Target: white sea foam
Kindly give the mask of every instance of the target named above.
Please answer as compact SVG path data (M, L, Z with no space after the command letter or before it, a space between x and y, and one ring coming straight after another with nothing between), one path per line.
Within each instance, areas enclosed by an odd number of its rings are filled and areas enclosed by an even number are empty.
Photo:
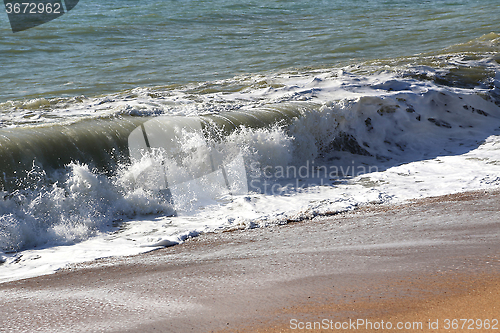
M50 273L69 264L109 256L129 255L179 243L202 233L276 225L350 210L367 203L389 204L411 199L470 190L498 188L500 182L500 109L489 96L492 87L462 87L445 85L415 77L416 68L404 71L383 71L361 75L346 69L315 70L298 75L287 73L236 78L218 83L227 86L244 83L247 88L213 92L202 84L156 92L155 98L150 89L136 89L128 97L123 94L92 100L83 100L71 106L74 116L82 117L156 114L195 115L231 110L250 111L296 103L302 116L288 125L254 129L247 127L240 128L213 145L220 150L229 152L240 151L246 166L250 192L244 195L226 196L220 200L193 207L174 206L153 191L134 184L134 165L123 164L113 176L101 174L85 165L74 163L54 174L46 175L44 170L33 170L32 176L41 180L39 187L21 188L13 193L4 193L4 200L0 204L0 243L4 252L0 254L0 282ZM497 73L492 84L498 89L500 80ZM491 62L489 66L498 73L498 64ZM426 74L437 72L419 67Z

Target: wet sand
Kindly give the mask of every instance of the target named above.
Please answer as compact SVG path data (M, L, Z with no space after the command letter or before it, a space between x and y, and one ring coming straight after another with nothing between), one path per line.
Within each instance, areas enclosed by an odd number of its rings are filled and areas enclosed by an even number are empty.
M365 320L373 323L422 322L423 327L414 331L430 332L429 324L439 320L439 328L444 328L445 319L500 319L499 303L500 263L500 197L498 192L474 192L420 200L397 206L371 206L324 219L290 224L277 227L204 235L180 245L132 257L104 259L63 270L52 275L0 284L0 332L265 332L308 331L298 329L301 324L328 321L334 328L323 331L348 331L352 329L335 330L335 322Z
M420 276L416 278L389 279L390 284L386 288L400 291L388 297L367 296L354 299L344 303L340 302L331 303L327 300L321 303L313 302L298 306L293 305L276 311L274 315L282 320L253 321L234 329L226 329L219 332L308 332L392 332L396 331L415 332L493 332L500 330L500 279L497 274L466 274L449 272L441 274ZM409 296L405 292L410 292L420 289L421 293Z

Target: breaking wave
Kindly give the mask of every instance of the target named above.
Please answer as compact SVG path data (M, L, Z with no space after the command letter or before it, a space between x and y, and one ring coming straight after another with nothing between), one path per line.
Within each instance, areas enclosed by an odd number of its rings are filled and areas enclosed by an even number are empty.
M120 229L123 221L141 216L174 216L177 210L165 198L136 184L133 175L134 162L129 156L127 138L133 130L150 119L172 116L198 117L204 125L206 137L220 150L241 150L249 179L249 188L255 193L274 195L258 184L283 181L283 175L276 173L289 167L327 167L329 171L324 186L333 186L344 179L359 175L355 170L369 171L368 166L375 166L378 172L405 163L443 156L464 154L480 146L487 138L500 132L500 76L498 56L500 37L493 33L465 44L457 45L438 53L395 59L372 61L340 68L322 68L238 77L228 80L172 87L142 88L105 96L2 103L1 108L3 122L0 131L0 153L2 177L2 199L0 203L0 249L6 253L30 248L77 243L103 233L112 233ZM301 189L293 188L286 191L287 195ZM288 175L284 178L298 178Z

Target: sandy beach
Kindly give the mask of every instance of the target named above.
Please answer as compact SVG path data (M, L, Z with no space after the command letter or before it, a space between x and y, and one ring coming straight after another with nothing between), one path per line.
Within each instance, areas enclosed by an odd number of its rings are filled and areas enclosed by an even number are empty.
M356 331L395 331L397 323L422 323L405 331L426 332L449 331L500 331L500 237L499 192L466 193L418 200L395 206L375 205L362 207L354 211L329 217L274 227L203 235L179 245L132 257L108 258L68 268L51 275L0 284L0 332L244 332L353 331L352 321L357 322ZM446 329L447 320L458 319L457 325Z
M2 22L0 88L0 333L187 332L241 333L268 332L500 332L500 0L350 1L341 0L261 1L224 0L220 1L58 0L30 1L4 0L6 12Z

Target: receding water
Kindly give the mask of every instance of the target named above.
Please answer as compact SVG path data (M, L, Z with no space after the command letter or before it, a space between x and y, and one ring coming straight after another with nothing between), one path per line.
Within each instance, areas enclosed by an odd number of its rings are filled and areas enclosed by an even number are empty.
M57 19L22 32L12 33L6 14L0 16L0 281L48 273L68 264L108 256L141 253L155 246L173 245L201 233L282 224L350 210L367 203L396 203L404 200L500 186L500 7L497 0L437 0L421 1L343 0L193 1L81 0L74 9ZM173 135L159 124L191 124L192 132L177 127L176 144L163 142ZM190 170L204 170L207 181L202 190ZM163 148L155 157L141 160L143 151ZM204 197L204 190L212 190L216 178L221 190ZM131 142L141 149L131 158ZM182 171L165 176L165 168ZM240 191L224 188L231 181ZM147 136L157 133L161 139L155 142ZM220 162L226 172L211 169ZM177 147L175 158L171 158L171 147ZM132 131L139 135L130 142ZM152 178L149 169L158 173Z

